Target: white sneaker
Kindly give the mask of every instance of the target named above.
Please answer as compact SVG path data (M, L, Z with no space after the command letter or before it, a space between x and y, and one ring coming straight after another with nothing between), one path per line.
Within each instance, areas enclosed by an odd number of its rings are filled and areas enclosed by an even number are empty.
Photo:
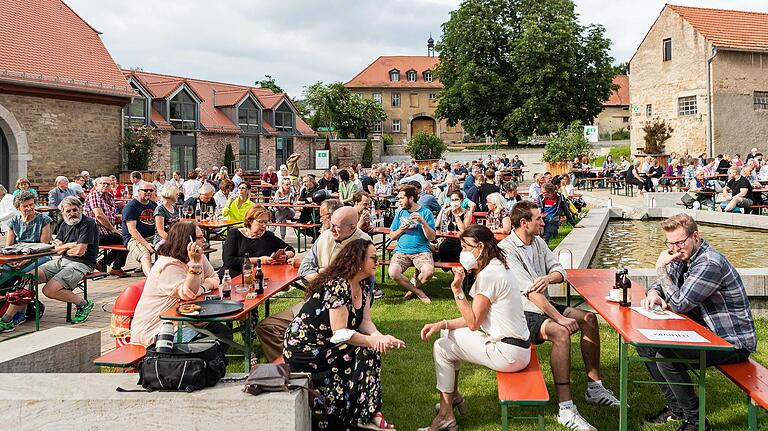
M557 417L558 422L568 428L573 430L588 431L597 431L597 429L589 423L579 413L575 405L570 408L560 408Z
M612 391L602 386L597 389L591 390L588 388L585 393L585 398L588 403L595 405L607 406L614 407L620 407L620 402L614 395Z

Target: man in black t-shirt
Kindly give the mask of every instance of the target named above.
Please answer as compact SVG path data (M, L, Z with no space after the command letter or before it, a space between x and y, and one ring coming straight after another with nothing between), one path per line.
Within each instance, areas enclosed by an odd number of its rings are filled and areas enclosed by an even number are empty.
M332 193L338 193L339 183L338 179L332 176L332 172L329 170L325 170L323 173L323 177L319 180L318 185L320 189L324 189L328 190Z
M152 242L156 231L154 217L154 211L158 204L149 199L156 187L151 183L144 183L139 190L137 197L126 204L122 212L122 232L123 242L128 250L129 258L134 260L140 264L146 277L149 273L152 265L151 256L155 251Z
M363 190L371 195L374 195L374 187L377 181L378 177L378 170L374 168L369 171L369 175L361 179Z
M73 324L85 321L94 305L93 300L86 300L74 294L73 290L82 279L84 275L91 272L95 266L98 252L99 236L95 220L82 215L82 204L79 199L73 196L68 196L63 199L59 206L63 222L53 243L55 253L62 255L60 259L48 261L38 268L38 283L44 283L43 292L47 297L77 305L76 313L72 320Z
M729 179L723 190L725 197L725 201L721 204L724 212L732 212L736 207L748 209L752 206L754 201L753 194L753 189L749 179L741 175L740 168L736 166L732 166L728 171L729 175Z

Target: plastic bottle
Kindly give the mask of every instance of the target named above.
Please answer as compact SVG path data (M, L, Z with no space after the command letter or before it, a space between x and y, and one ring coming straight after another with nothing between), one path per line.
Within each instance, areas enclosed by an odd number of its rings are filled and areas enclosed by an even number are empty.
M232 284L232 280L229 271L229 269L225 269L224 274L222 278L221 286L222 298L229 298L231 295Z

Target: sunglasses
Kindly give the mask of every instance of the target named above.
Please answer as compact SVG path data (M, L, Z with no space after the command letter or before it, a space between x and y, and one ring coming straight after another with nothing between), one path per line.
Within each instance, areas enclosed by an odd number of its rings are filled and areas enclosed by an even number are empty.
M153 189L141 189L139 190L146 193L150 193L156 191Z

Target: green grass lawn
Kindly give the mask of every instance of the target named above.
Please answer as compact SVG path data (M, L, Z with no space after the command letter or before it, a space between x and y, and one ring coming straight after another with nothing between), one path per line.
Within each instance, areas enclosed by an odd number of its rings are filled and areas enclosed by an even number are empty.
M403 291L388 278L384 284L385 298L374 303L373 320L382 332L391 334L405 341L408 347L385 355L383 359L383 373L384 415L401 430L412 430L430 423L434 415L433 405L438 401L432 355L432 343L420 342L419 331L425 323L459 316L449 288L452 275L438 270L435 279L427 285L426 290L434 302L428 306L414 300L406 302L402 300ZM469 403L469 415L459 418L459 426L464 430L500 430L500 408L498 403L495 373L489 369L465 363L461 369L459 387ZM746 396L715 369L710 369L708 376L708 417L718 430L746 430ZM575 402L584 416L600 430L612 430L618 428L618 410L588 405L584 400L586 380L577 337L572 342L572 386ZM657 411L664 404L661 394L656 385L630 385L629 414L630 429L647 430L674 430L674 425L653 427L642 425L642 417ZM617 334L608 325L601 325L602 372L604 384L618 394L618 377ZM537 348L550 393L551 401L544 411L547 430L565 429L556 423L557 403L549 365L550 349L547 343ZM636 380L650 380L645 367L633 362L630 366L630 378ZM272 312L278 312L298 299L273 299ZM535 430L533 421L513 421L510 428L514 430ZM758 339L763 341L768 335L768 322L757 321ZM768 363L768 358L764 352L753 356L761 362ZM561 229L561 236L567 228Z

